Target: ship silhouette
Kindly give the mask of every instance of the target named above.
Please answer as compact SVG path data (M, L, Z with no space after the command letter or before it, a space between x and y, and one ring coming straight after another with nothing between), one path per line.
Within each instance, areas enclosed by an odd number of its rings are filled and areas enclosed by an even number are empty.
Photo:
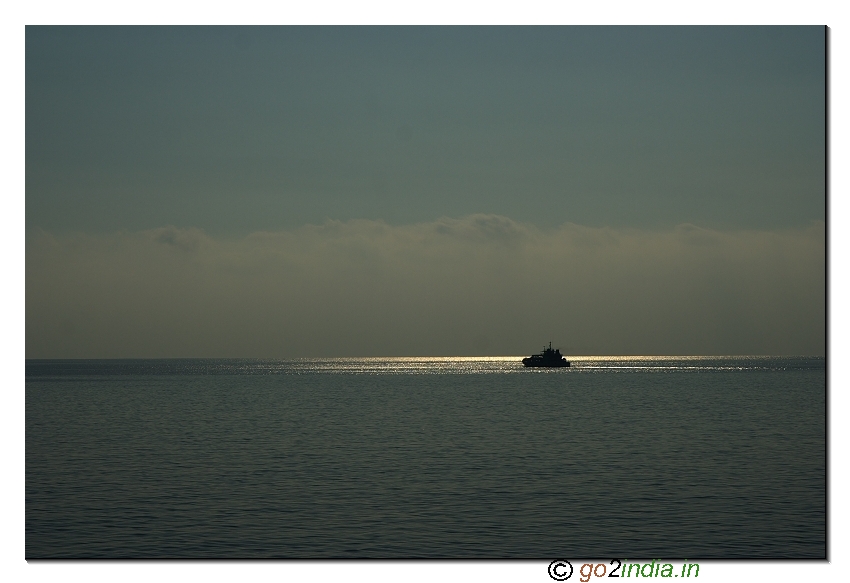
M548 348L544 347L543 352L522 359L522 363L527 367L569 367L570 363L561 354L559 349L552 349L551 341Z

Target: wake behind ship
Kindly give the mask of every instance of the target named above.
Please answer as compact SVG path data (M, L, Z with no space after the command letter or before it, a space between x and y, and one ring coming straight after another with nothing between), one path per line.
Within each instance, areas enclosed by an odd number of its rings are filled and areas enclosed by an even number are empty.
M559 349L552 349L550 341L548 348L544 347L543 353L533 355L522 359L522 363L527 367L569 367L570 363L561 354Z

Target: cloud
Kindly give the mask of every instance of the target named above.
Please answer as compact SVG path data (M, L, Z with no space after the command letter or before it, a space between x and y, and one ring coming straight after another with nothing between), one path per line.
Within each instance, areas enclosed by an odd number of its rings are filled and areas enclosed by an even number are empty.
M818 221L803 229L775 231L716 231L685 224L663 231L599 228L568 224L545 230L500 216L476 215L398 227L369 220L333 221L280 232L258 232L238 239L214 238L196 229L164 228L104 235L32 233L26 243L26 357L264 357L386 355L523 354L551 340L569 354L825 354L825 225Z

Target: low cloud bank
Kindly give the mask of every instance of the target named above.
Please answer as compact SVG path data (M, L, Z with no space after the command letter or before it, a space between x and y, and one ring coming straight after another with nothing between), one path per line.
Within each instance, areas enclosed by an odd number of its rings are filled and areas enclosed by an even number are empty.
M215 239L196 229L163 228L140 232L103 235L56 235L40 232L29 235L26 253L26 353L28 358L197 357L287 357L306 356L523 354L551 340L567 354L825 354L825 228L822 221L798 230L719 232L685 224L666 231L593 228L570 224L547 231L500 216L477 215L408 226L391 226L378 221L331 222L282 232L259 232L240 239Z

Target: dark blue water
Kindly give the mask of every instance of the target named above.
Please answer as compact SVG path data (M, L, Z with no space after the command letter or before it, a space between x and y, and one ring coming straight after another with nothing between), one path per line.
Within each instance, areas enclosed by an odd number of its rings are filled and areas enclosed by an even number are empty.
M515 359L337 359L282 361L224 360L26 361L26 558L71 557L389 557L548 558L564 556L722 558L825 558L825 364L822 358L574 358L571 369L527 370Z

